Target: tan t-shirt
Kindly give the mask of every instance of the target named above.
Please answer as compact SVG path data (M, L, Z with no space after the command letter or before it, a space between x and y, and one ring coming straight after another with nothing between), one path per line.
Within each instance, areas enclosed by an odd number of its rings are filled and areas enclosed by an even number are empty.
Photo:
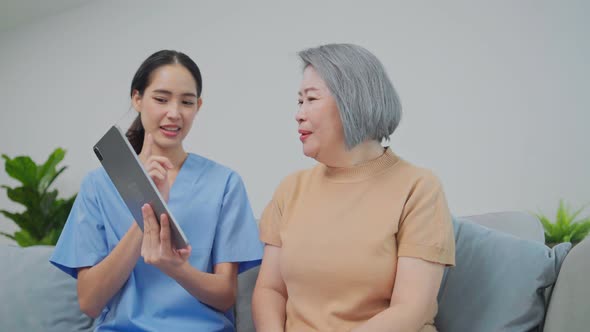
M454 238L451 218L441 184L431 172L414 166L396 156L389 148L380 158L352 168L331 168L319 163L315 168L296 173L284 179L263 213L260 223L260 238L264 243L281 247L280 270L288 291L286 331L347 331L361 324L389 307L392 294L397 261L399 256L414 257L446 265L454 265ZM435 306L430 320L421 331L435 331L432 323L437 310Z

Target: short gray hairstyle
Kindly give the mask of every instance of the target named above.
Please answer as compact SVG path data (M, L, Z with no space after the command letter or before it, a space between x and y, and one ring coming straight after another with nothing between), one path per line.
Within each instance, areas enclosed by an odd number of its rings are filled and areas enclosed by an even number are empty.
M304 70L308 66L312 66L326 83L337 103L343 126L347 149L351 149L369 138L380 142L384 139L389 141L389 136L395 131L401 119L401 102L382 64L377 57L363 47L351 44L329 44L307 49L298 53L304 65Z

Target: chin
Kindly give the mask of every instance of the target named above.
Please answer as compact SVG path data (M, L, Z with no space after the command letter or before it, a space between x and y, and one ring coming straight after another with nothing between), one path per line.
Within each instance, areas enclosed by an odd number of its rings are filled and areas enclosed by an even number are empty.
M303 154L308 157L315 159L316 159L317 153L318 153L318 149L313 147L309 147L304 145L303 148Z

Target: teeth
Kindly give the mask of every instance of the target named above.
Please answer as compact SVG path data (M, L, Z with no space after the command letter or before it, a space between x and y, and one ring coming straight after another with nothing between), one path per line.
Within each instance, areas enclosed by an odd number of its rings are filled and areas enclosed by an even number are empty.
M178 131L181 129L177 127L160 127L163 129L169 131Z

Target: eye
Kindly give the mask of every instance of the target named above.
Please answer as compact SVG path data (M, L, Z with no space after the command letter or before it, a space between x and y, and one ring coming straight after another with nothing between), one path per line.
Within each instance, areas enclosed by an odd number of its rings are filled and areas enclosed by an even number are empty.
M313 100L317 100L317 98L315 97L309 97L306 99L310 102L315 101Z
M187 100L188 101L183 101L183 104L189 106L191 106L195 104L195 102Z
M159 103L164 103L168 101L164 98L160 97L154 97L153 99L157 101Z
M297 103L300 107L303 103L303 101L302 100L298 100Z

